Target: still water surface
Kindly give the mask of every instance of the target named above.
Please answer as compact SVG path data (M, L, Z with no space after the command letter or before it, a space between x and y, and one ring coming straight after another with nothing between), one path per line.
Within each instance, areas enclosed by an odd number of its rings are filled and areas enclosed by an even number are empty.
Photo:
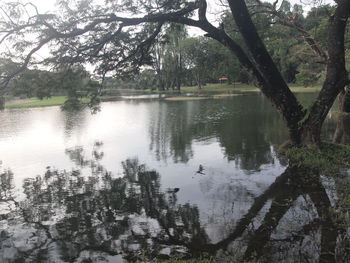
M132 100L104 103L101 112L92 116L88 110L79 112L62 112L59 107L10 110L0 111L0 157L2 161L0 179L0 262L128 262L174 257L189 258L204 254L219 257L221 263L227 258L241 260L259 257L262 262L349 262L347 212L339 209L347 197L343 190L347 185L347 178L336 179L313 174L299 167L291 166L276 153L276 147L287 139L287 133L282 121L268 101L258 94L221 99L185 101ZM331 137L335 129L335 120L327 118L324 136ZM302 101L307 104L315 95L301 94ZM339 215L335 224L334 214Z

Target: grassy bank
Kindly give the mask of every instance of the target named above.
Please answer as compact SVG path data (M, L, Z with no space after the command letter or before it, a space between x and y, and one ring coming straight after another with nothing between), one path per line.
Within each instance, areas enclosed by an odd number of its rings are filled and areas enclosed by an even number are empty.
M11 102L11 101L4 106L7 108L24 108L41 107L54 106L58 106L63 105L67 98L66 96L53 96L49 98L45 98L41 100L37 98L33 98L23 99ZM84 99L81 101L87 102L88 100L89 99Z
M337 170L350 167L350 146L341 144L337 144L330 142L323 142L318 149L302 148L293 147L284 149L283 146L279 151L282 155L286 156L290 161L291 163L296 164L302 165L316 171L324 173L332 173Z
M188 87L184 87L180 90L184 93L202 93L206 94L231 93L254 92L259 92L259 89L254 86L249 85L245 84L238 83L234 84L208 84L204 86L199 90L197 86Z
M187 87L182 87L181 90L182 93L206 94L210 94L233 93L243 93L260 92L260 90L254 86L240 83L235 83L237 84L210 84L203 86L201 90L199 90L197 86ZM304 88L306 87L292 85L290 87L293 92L300 93L306 93L315 92L319 91L321 87L319 86Z
M258 88L245 84L238 83L234 84L211 84L205 85L200 91L197 86L187 87L181 87L181 94L188 93L194 94L192 96L196 97L221 98L228 97L228 94L234 94L251 93L260 92ZM55 106L62 105L66 101L67 97L63 96L53 96L50 98L40 100L36 98L32 98L17 100L10 101L6 103L5 107L10 109L13 108L23 108L38 107ZM170 97L172 97L167 100L188 100L188 97L174 97L180 94L176 91L172 91L172 90L160 92L156 90L129 90L109 89L105 91L105 95L100 99L103 101L108 101L117 99L124 95L136 95L159 94L159 93L166 94ZM292 86L291 90L298 93L315 92L320 90L320 87L311 87L307 88L298 86ZM87 101L87 99L83 99L83 101Z
M12 102L6 103L6 108L20 108L35 107L39 107L52 106L61 105L66 101L67 97L63 96L54 96L50 98L47 98L41 100L36 98L30 98L26 99L16 100Z
M187 86L181 87L181 93L192 93L198 95L218 94L229 93L243 93L256 92L260 92L260 90L254 86L240 83L230 84L208 84L204 86L200 89L196 86ZM159 93L172 95L173 94L178 94L178 91L168 90L163 91L153 90L128 90L110 89L105 90L107 96L133 95L144 94L159 94ZM301 86L291 85L290 87L293 92L299 92L297 93L306 92L314 92L320 90L320 86L310 87L306 88Z

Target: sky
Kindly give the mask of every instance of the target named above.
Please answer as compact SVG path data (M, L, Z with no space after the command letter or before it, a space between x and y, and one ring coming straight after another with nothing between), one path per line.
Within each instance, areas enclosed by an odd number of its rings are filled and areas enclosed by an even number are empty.
M40 12L47 12L53 10L55 7L56 0L30 0L30 2L34 3L38 8ZM332 0L288 0L290 1L292 5L297 4L301 4L305 6L304 8L307 12L312 6L312 2L318 2L322 1L324 3L334 3L334 1ZM221 9L220 6L220 0L207 0L209 7L209 12L214 13ZM274 0L268 0L266 1L273 2L274 2ZM21 1L23 2L27 2L29 1L23 0ZM311 3L311 5L304 5L308 3ZM281 3L282 1L283 0L278 1Z

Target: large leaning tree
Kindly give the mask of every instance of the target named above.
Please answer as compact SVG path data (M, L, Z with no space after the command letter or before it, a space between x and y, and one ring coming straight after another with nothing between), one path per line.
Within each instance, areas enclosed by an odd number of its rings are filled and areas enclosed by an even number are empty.
M182 0L126 0L122 1L112 0L99 1L99 5L90 0L73 1L69 0L59 0L60 12L56 14L40 14L34 5L15 2L1 5L0 44L7 56L19 62L21 66L7 74L1 73L2 85L6 86L11 79L35 63L42 63L47 66L61 64L75 64L90 63L96 67L96 72L103 76L108 72L133 71L143 64L152 63L150 50L162 28L171 22L198 28L206 32L206 36L216 40L230 50L254 80L256 85L273 104L283 117L289 130L290 144L301 146L317 146L321 141L320 134L324 120L339 93L343 91L349 82L348 73L345 66L344 36L350 11L350 0L335 0L335 10L329 17L327 48L327 54L324 54L326 71L326 77L322 88L312 106L305 110L291 91L271 57L257 31L245 0L225 0L245 44L244 48L230 37L223 26L215 26L207 20L207 0L186 1ZM45 46L49 46L50 52L49 57L40 61L34 55ZM249 0L257 3L262 4L259 0Z

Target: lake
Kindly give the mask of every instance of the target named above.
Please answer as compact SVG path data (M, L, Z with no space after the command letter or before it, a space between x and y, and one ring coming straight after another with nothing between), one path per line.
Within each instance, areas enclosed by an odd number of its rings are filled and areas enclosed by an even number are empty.
M349 185L347 174L333 176L316 174L301 167L291 165L275 151L287 138L287 131L281 118L261 94L247 94L230 98L178 101L169 101L143 97L133 97L120 101L103 103L101 112L92 115L88 109L77 112L64 112L58 107L7 110L0 112L0 219L0 262L120 262L153 261L157 259L209 257L218 258L218 262L249 260L257 257L263 262L350 262L348 212L350 200L346 190ZM325 123L323 137L331 139L336 128L336 122L331 112ZM307 105L316 95L307 93L297 95Z

